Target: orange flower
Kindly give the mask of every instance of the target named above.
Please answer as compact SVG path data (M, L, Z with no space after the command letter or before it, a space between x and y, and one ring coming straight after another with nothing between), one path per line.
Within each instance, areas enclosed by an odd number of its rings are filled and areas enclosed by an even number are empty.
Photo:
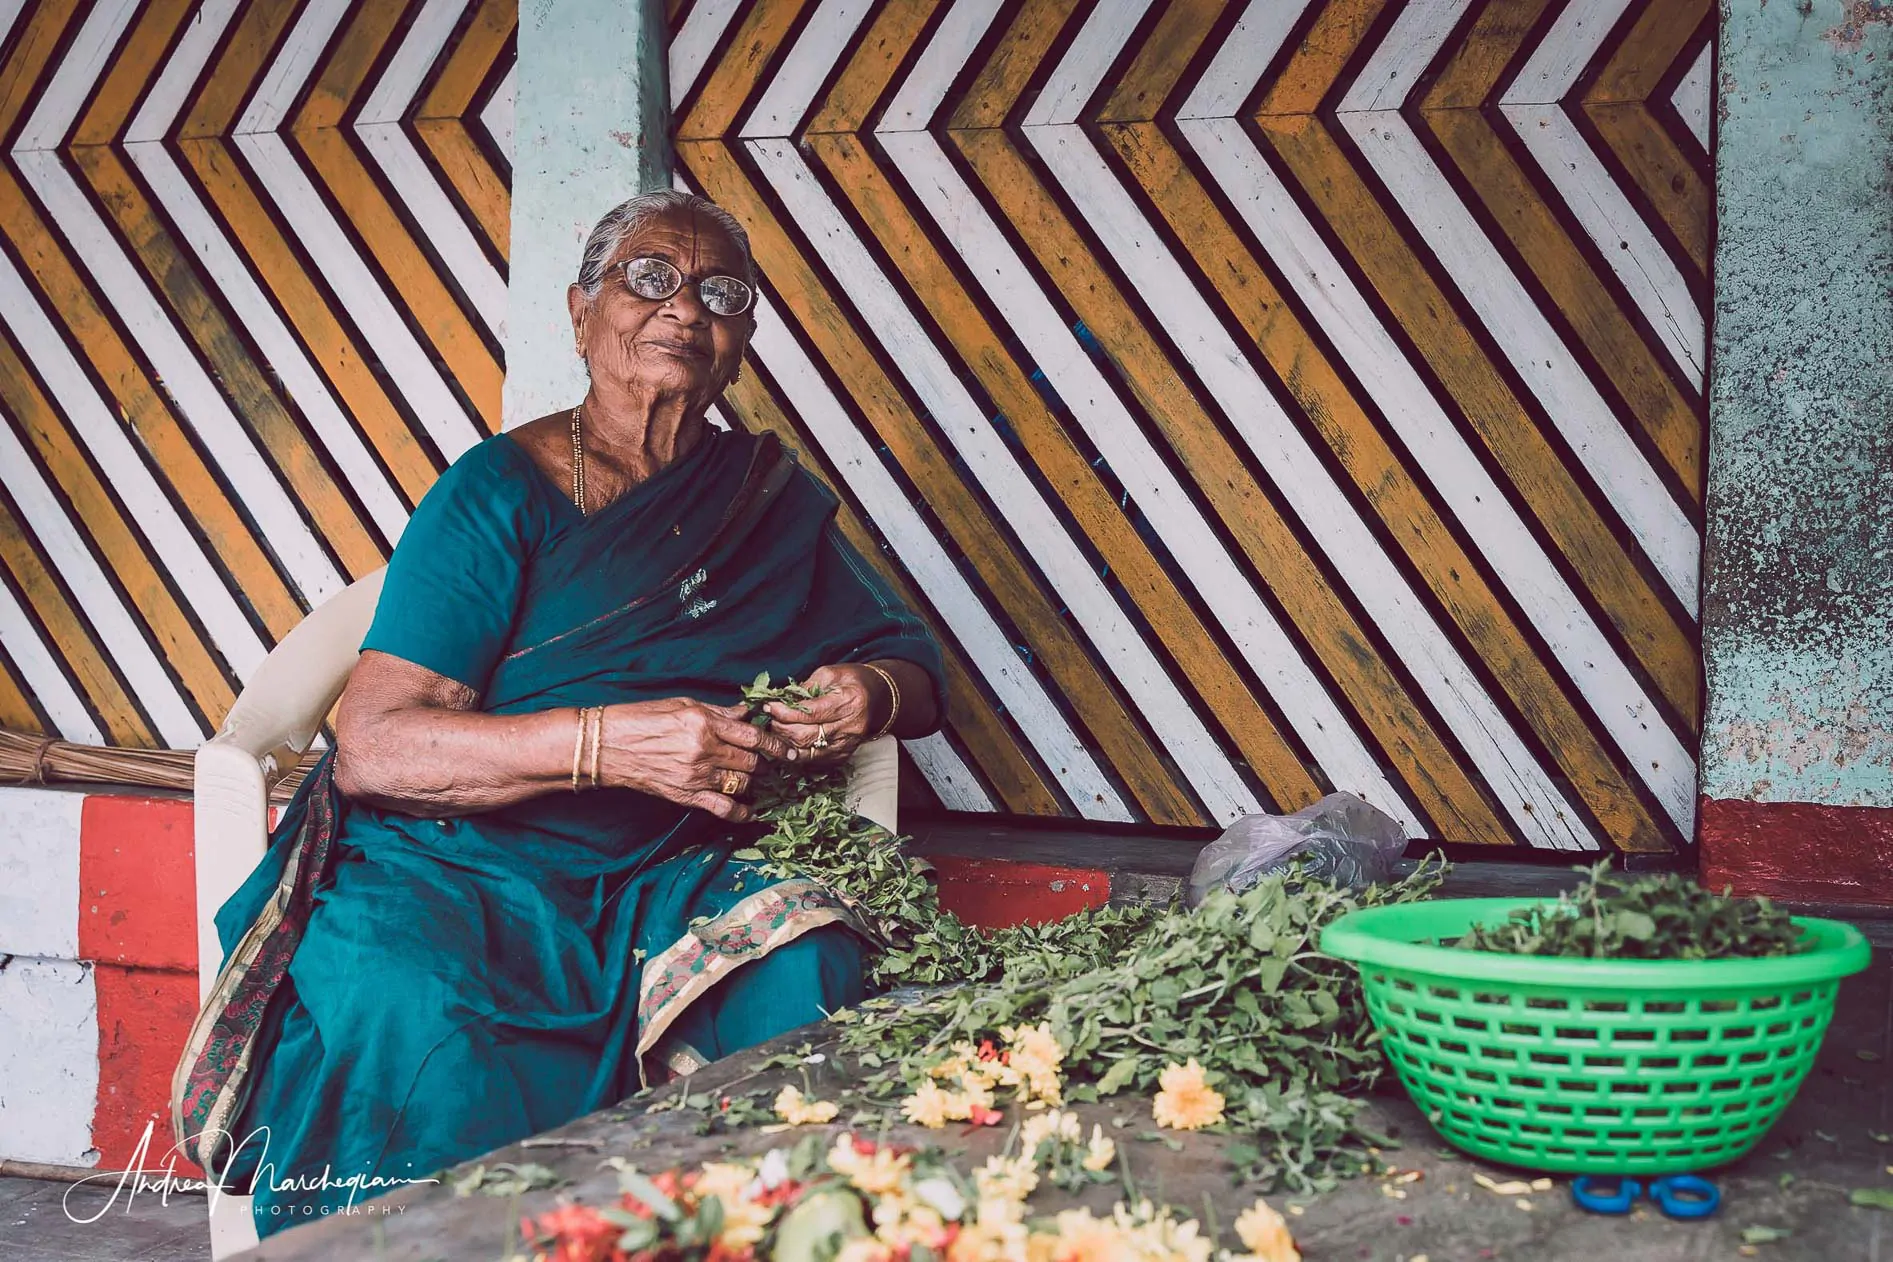
M1207 1084L1205 1072L1193 1057L1184 1065L1168 1065L1160 1073L1160 1091L1153 1101L1153 1114L1158 1126L1174 1129L1193 1130L1219 1123L1223 1119L1224 1097Z

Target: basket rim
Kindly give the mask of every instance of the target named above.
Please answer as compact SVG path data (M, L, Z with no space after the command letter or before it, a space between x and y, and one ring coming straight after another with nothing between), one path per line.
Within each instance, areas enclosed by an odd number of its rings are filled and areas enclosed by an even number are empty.
M1834 980L1864 970L1871 961L1871 947L1861 930L1846 922L1812 917L1792 917L1792 922L1816 940L1814 948L1791 956L1688 961L1602 960L1577 957L1540 957L1427 945L1392 932L1396 924L1415 936L1438 937L1464 932L1472 923L1497 921L1517 908L1557 905L1557 899L1496 897L1424 900L1348 912L1322 931L1318 946L1324 954L1350 962L1458 981L1490 981L1568 989L1637 989L1660 986L1666 990L1745 990Z

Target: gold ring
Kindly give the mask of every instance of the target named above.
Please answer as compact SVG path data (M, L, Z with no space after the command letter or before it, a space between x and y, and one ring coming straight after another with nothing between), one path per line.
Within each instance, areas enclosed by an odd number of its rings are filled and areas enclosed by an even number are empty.
M735 797L742 789L742 777L740 772L725 769L722 774L721 781L721 790L725 795Z
M827 735L825 725L818 725L818 732L816 740L812 743L814 748L826 748L829 744Z

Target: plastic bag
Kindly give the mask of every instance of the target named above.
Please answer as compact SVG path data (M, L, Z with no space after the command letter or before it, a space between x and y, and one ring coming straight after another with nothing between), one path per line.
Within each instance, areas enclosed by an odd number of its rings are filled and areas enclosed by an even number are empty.
M1301 858L1309 875L1340 885L1359 886L1390 881L1394 874L1392 863L1402 855L1406 842L1404 827L1391 816L1351 793L1334 793L1288 816L1258 814L1241 817L1199 853L1187 884L1186 904L1196 908L1213 888L1224 887L1239 892L1255 884L1263 875L1282 870Z

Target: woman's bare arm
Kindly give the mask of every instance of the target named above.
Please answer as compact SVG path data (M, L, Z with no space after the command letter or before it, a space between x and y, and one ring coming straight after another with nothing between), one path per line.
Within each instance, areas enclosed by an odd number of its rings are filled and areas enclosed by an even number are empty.
M348 797L407 814L442 817L479 814L550 792L569 790L579 722L577 709L565 708L520 715L495 715L477 711L478 697L468 686L393 655L364 651L344 691L337 714L335 786ZM747 805L719 791L725 770L741 773L743 785L762 757L791 758L787 743L740 720L741 708L712 706L685 697L605 707L600 765L601 786L634 788L731 819L747 818Z

